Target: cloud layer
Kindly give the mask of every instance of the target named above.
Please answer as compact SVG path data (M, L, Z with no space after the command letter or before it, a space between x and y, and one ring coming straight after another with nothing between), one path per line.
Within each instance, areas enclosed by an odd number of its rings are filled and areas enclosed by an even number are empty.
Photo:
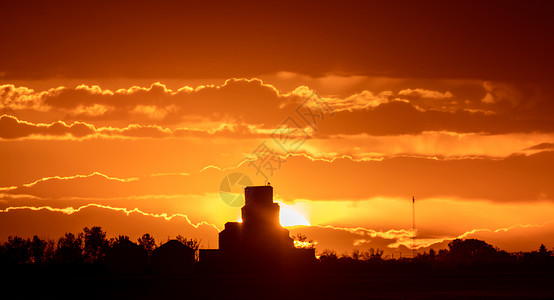
M462 99L451 93L421 89L404 89L397 92L389 91L373 92L366 90L344 97L318 95L307 86L299 86L290 93L280 92L275 86L256 79L229 79L224 84L181 88L173 91L159 82L147 87L133 87L114 91L96 86L81 85L74 88L59 87L40 92L24 87L5 85L0 87L0 111L27 123L4 120L0 129L5 138L21 137L35 133L49 135L71 134L78 137L89 134L96 128L118 126L120 130L103 128L105 134L118 134L134 136L150 135L154 136L191 135L204 131L211 133L218 131L238 131L242 133L258 129L276 130L288 118L294 119L297 128L316 130L318 135L351 134L385 135L418 134L428 131L495 134L546 132L554 132L553 107L546 94L546 85L521 85L496 82L484 82L481 97L474 99ZM31 131L30 124L46 123L50 126L39 126L40 130ZM59 119L70 123L59 123ZM166 130L175 129L177 133Z

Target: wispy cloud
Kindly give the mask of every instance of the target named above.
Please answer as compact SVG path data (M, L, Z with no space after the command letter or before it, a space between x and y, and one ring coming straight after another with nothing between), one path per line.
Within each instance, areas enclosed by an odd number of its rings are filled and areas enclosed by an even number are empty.
M10 211L23 210L39 211L44 210L70 215L81 211L85 209L93 207L111 210L124 213L128 216L135 213L140 215L163 219L168 221L174 218L182 218L186 220L189 224L195 228L206 225L206 226L210 226L219 231L219 229L213 224L208 223L203 221L198 223L192 223L187 215L183 214L168 214L164 213L158 214L154 213L150 213L142 211L137 208L130 210L126 208L112 207L107 205L103 205L91 203L86 205L75 208L73 207L58 208L47 206L33 207L35 206L22 206L8 207L4 209L0 210L0 213L9 213Z

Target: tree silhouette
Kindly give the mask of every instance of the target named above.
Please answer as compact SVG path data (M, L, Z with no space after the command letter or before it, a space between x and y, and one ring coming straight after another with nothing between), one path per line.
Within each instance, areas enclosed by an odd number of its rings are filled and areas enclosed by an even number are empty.
M320 260L323 262L328 262L337 261L338 258L336 252L333 250L329 249L325 249L321 252L320 256Z
M56 244L54 240L52 240L48 239L47 241L46 239L46 246L44 250L43 258L45 263L50 263L54 262L54 258L56 249Z
M481 240L475 239L467 239L463 240L459 239L455 239L448 244L449 249L448 258L451 262L461 264L471 264L487 262L494 262L499 254L499 251L491 245Z
M84 261L82 243L83 245L83 241L82 234L77 235L77 236L72 233L67 233L58 240L57 248L54 254L54 258L56 262L66 264L77 263L81 263Z
M77 234L67 233L55 243L51 240L44 240L35 235L30 239L17 236L10 236L7 241L0 245L0 264L47 264L51 262L62 264L100 263L108 265L110 256L112 266L125 266L122 270L134 270L139 273L147 262L147 255L155 255L156 243L154 237L147 233L138 239L138 244L132 243L127 235L121 235L108 241L105 233L101 227L85 227L82 233ZM408 260L399 259L395 261L403 264L416 263L420 266L425 265L435 268L444 266L448 268L469 266L474 267L496 267L501 265L518 268L522 266L539 270L546 270L554 266L554 260L553 253L543 243L536 251L511 253L498 249L482 240L472 239L455 239L448 244L448 249L441 249L437 252L431 248L428 252L418 254L416 258ZM383 258L384 250L371 248L366 251L354 250L350 253L345 253L339 258L334 250L324 249L319 256L321 262L339 265L343 264L364 266L363 261L387 263L395 259ZM193 252L197 262L200 244L199 240L178 235L176 239L165 244L166 251L159 252L158 260L167 258L167 254L175 249L178 258L189 257ZM302 243L310 243L313 249L313 244L305 235L297 234L294 239ZM169 260L167 264L171 265L173 261ZM178 249L180 244L184 251ZM191 269L188 262L186 268ZM126 261L126 265L121 263Z
M85 261L89 263L95 263L102 262L105 256L107 250L109 246L109 242L106 238L106 233L98 226L90 228L86 227L82 230L84 230L84 253Z
M198 252L200 245L200 241L196 239L191 239L193 238L188 239L182 236L183 235L178 235L176 238L176 240L180 242L187 247L195 251L195 260L198 261L199 259L199 252Z
M307 249L314 249L315 247L313 240L308 240L307 236L300 233L297 234L292 236L292 237L294 241L294 245L296 248Z
M359 260L362 259L362 254L360 250L356 249L355 249L352 251L351 258L355 260Z
M384 250L377 248L378 249L370 248L369 251L369 260L372 261L376 262L377 261L381 261L383 260L382 256L384 252Z
M46 251L45 251L48 244L45 240L41 240L36 234L30 242L30 252L32 259L33 262L37 264L41 264L45 262L46 258L45 257Z
M7 243L4 244L6 258L9 263L22 264L29 262L31 256L30 247L30 243L28 239L24 239L18 236L9 236Z
M143 249L147 251L148 255L151 255L153 251L156 247L155 238L148 233L145 233L142 237L138 239L138 245L142 247Z
M552 254L553 253L545 248L547 247L543 244L541 244L538 251L540 257L545 257L543 258L550 257Z
M529 265L541 266L545 267L550 264L554 264L554 260L552 256L552 251L547 250L546 246L543 244L541 244L538 250L530 252L520 252L513 255L517 257L517 259Z
M430 260L434 260L436 257L436 251L434 249L430 249L428 254L430 259Z
M120 235L116 238L111 238L109 242L110 247L113 247L125 242L131 242L130 239L130 237L126 235Z
M196 251L198 250L200 245L200 241L196 239L191 239L193 238L188 239L182 236L183 235L179 235L175 238L184 245Z

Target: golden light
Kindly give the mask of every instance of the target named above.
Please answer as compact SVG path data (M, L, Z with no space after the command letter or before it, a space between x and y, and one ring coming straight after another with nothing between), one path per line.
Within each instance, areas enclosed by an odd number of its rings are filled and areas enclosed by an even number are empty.
M309 226L311 225L309 221L303 216L298 212L294 210L293 206L280 203L280 224L284 227L296 226L300 225Z

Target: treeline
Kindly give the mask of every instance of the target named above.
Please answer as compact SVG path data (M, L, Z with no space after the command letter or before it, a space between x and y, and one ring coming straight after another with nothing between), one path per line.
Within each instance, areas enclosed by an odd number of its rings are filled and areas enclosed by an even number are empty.
M198 261L199 240L189 239L179 235L174 240L157 243L153 236L147 233L133 242L128 236L121 235L116 238L107 239L106 232L100 227L85 227L81 233L67 233L56 241L42 239L37 236L28 239L17 236L11 236L0 245L0 265L109 265L111 259L117 263L127 260L130 265L135 265L139 261L151 265L158 251L158 261L163 260L159 264L177 267L176 261L187 255L188 260L180 265L191 269L194 261ZM508 268L516 267L545 269L554 267L554 253L542 245L535 251L510 253L495 247L481 240L473 239L457 239L450 242L447 249L436 251L432 249L427 252L419 253L414 258L384 256L384 250L370 248L365 251L355 250L338 256L335 251L327 249L319 252L318 265L324 268L337 268L366 270L366 266L383 269L392 269L396 266L405 267L440 269L465 268L482 268L504 266ZM292 236L298 242L297 246L301 248L313 248L314 244L302 235ZM119 266L124 269L130 266Z
M134 244L141 248L148 256L152 255L153 251L164 244L164 242L157 243L153 236L147 233L145 234L135 242L132 242L128 236L121 235L116 238L107 239L106 232L100 227L96 226L91 228L85 227L82 232L76 234L72 233L67 233L56 241L50 240L42 239L35 235L33 238L27 239L17 236L9 236L7 241L0 245L0 264L4 265L25 264L43 265L48 264L100 264L104 263L110 251L122 245ZM199 245L199 241L195 239L188 239L180 235L174 238L188 248L197 252Z
M350 253L344 253L339 256L332 250L323 250L320 254L319 260L324 264L331 265L340 265L349 266L370 264L374 266L379 265L389 268L392 266L404 266L409 265L421 269L466 269L471 268L476 269L508 269L513 268L514 270L531 269L551 270L554 265L554 250L548 250L544 244L541 244L538 250L526 252L507 252L496 247L481 240L475 239L455 239L448 244L448 249L443 249L436 251L432 249L427 252L419 253L414 258L402 257L385 257L383 250L370 248L368 251L363 251L355 250Z

